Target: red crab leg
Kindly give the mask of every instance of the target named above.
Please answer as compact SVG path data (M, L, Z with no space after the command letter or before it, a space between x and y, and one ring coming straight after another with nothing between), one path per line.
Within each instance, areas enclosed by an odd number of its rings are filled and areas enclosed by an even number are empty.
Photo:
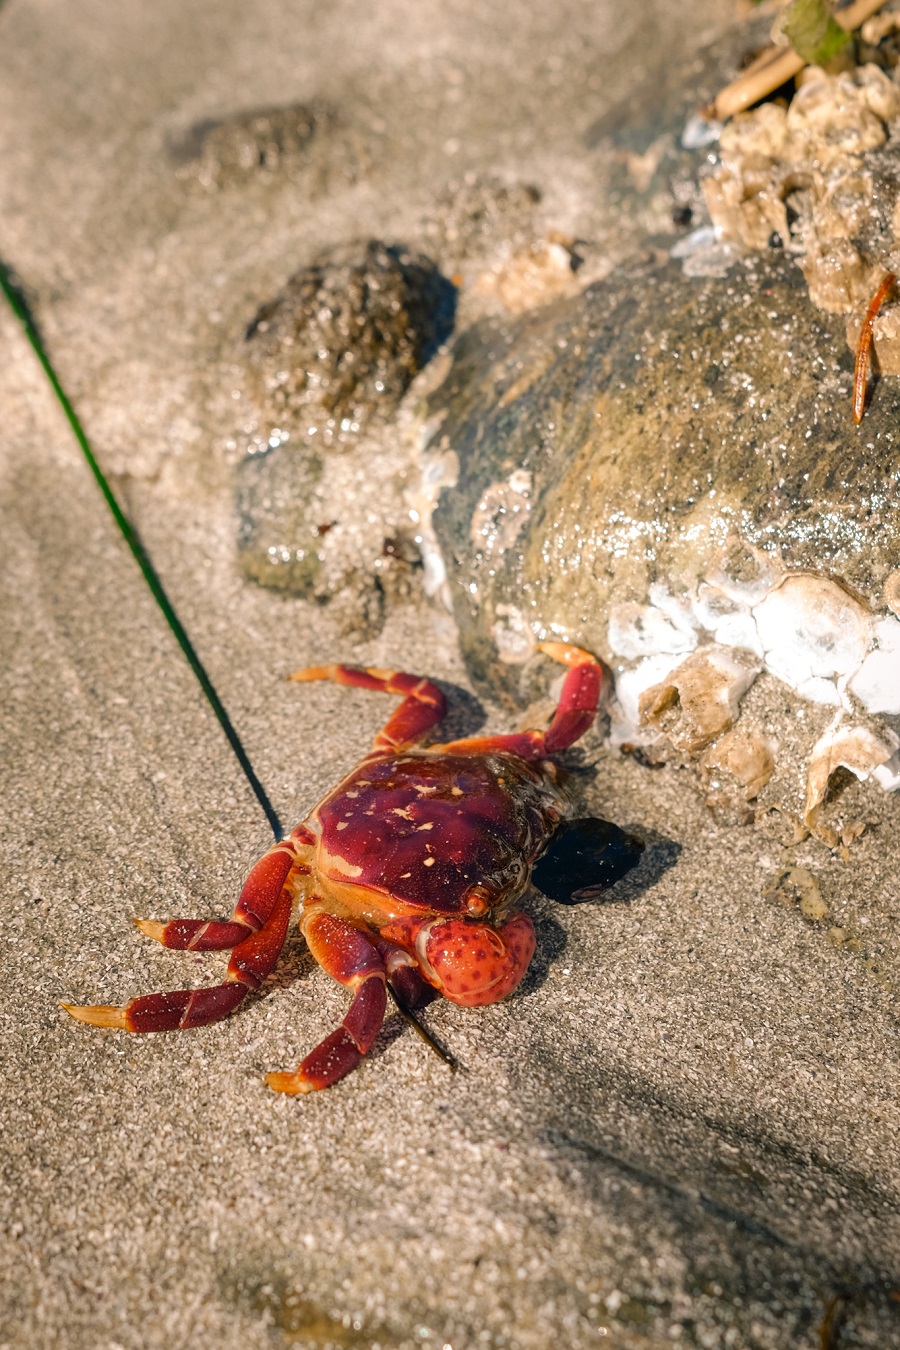
M361 668L342 665L330 665L303 669L288 677L299 682L327 679L341 684L387 692L405 696L403 701L374 739L373 748L391 750L406 748L420 740L428 730L442 719L446 710L446 701L440 689L429 681L412 674L374 668Z
M888 271L870 302L860 330L855 361L852 415L855 425L861 424L865 409L865 400L870 350L873 336L873 325L883 302L897 280L896 274Z
M384 964L370 936L345 921L325 912L318 912L304 918L301 927L313 956L327 973L354 992L353 1002L340 1027L322 1040L302 1062L296 1072L274 1072L266 1075L266 1081L273 1090L288 1094L304 1093L330 1086L352 1070L370 1048L382 1024L386 1008L386 978Z
M291 884L291 858L288 854L284 868L269 870L269 895L257 892L262 907L268 907L270 913L260 929L245 937L233 951L223 984L205 988L156 993L131 999L125 1006L61 1004L75 1018L91 1025L116 1028L141 1033L164 1031L201 1026L224 1018L238 1006L249 990L257 988L274 967L284 943L293 905L293 888ZM251 875L251 879L262 865L257 864Z
M309 867L297 860L297 847L313 843L314 836L302 824L287 838L276 843L253 867L243 887L230 921L213 921L189 919L174 919L166 923L150 920L134 919L135 924L148 936L170 949L202 951L223 950L233 948L263 927L272 911L292 866L294 875L309 873Z
M602 666L592 655L570 644L547 642L538 644L538 650L570 667L561 691L560 700L550 725L545 731L531 730L519 733L463 739L431 748L447 753L465 753L478 754L493 751L509 751L529 760L542 759L563 750L578 740L591 725L596 715L603 675Z

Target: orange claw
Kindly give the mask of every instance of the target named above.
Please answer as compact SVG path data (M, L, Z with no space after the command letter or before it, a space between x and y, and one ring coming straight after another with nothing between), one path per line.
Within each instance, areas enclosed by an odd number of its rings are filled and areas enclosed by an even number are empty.
M878 289L870 302L860 330L855 362L853 396L853 420L856 425L860 424L864 415L869 356L873 334L873 325L881 306L897 279L896 273L887 271Z

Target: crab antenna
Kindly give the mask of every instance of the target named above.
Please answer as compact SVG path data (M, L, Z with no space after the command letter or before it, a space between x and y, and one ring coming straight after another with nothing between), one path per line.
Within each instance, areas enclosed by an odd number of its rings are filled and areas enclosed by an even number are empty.
M450 1053L441 1046L431 1034L405 1005L400 1000L390 984L388 982L387 989L400 1015L416 1032L420 1037L432 1050L442 1060L455 1072L459 1067L458 1062Z

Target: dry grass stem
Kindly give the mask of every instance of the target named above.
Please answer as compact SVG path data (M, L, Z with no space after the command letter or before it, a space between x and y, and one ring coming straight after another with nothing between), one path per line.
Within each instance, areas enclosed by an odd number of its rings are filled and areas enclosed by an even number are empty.
M773 45L764 50L737 79L720 91L711 107L716 118L724 120L757 103L801 71L807 63L792 48ZM884 6L887 0L858 0L853 4L835 13L833 17L838 24L848 31L853 31Z

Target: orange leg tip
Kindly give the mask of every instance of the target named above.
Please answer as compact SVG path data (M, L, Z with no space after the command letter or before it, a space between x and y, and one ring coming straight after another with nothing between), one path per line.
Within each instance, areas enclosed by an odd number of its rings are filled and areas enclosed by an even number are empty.
M274 1091L287 1095L296 1095L310 1092L315 1090L315 1085L299 1073L279 1072L273 1072L265 1075L265 1080L268 1087Z
M133 922L145 935L158 942L164 945L164 933L167 925L156 921L138 919L134 919Z
M289 681L293 681L304 682L309 681L322 680L330 678L332 667L324 666L317 666L315 667L303 668L285 677Z
M98 1027L109 1027L119 1029L127 1029L126 1011L124 1007L108 1005L71 1005L63 1002L59 1005L76 1020Z
M572 644L553 641L537 643L537 649L557 661L569 666L575 666L585 664L597 664L596 658L590 653Z

